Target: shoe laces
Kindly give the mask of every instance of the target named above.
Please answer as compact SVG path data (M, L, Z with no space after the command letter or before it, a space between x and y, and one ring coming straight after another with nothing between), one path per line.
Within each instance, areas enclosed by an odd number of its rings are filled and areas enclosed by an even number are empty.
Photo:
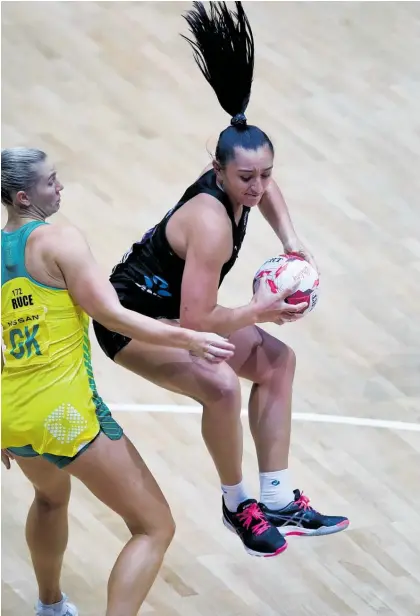
M260 508L257 503L253 503L246 508L243 512L236 514L238 519L245 528L249 530L252 524L251 530L253 534L260 535L266 531L270 529L270 524L266 518L264 514Z
M302 493L301 492L299 498L295 500L295 505L299 506L299 509L306 511L308 510L312 510L312 508L309 503L310 503L310 499Z

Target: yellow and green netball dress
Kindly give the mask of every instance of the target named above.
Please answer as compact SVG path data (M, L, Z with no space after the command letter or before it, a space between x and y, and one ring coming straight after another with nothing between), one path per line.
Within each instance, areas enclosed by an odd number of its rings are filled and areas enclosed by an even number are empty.
M27 271L25 265L25 247L29 236L34 229L45 223L34 221L13 232L2 232L2 320L5 364L2 376L2 423L1 446L23 456L43 455L60 466L64 466L102 431L111 439L121 438L122 430L111 416L109 410L97 393L91 365L90 343L88 335L89 317L79 306L75 305L68 291L46 286L34 280Z

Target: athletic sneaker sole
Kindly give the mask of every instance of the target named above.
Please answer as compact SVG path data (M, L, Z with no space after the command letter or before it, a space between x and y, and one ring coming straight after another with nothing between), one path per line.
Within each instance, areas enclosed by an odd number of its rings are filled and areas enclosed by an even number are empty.
M274 557L280 554L285 551L289 544L286 543L273 553L263 553L252 550L249 548L241 541L244 548L247 553L252 556L259 557ZM222 516L222 521L226 528L236 535L239 536L235 528Z
M334 526L328 527L324 526L317 529L307 529L299 527L294 526L285 526L277 527L278 532L286 537L287 536L320 536L334 534L342 531L346 529L349 525L349 520L343 521L338 524Z

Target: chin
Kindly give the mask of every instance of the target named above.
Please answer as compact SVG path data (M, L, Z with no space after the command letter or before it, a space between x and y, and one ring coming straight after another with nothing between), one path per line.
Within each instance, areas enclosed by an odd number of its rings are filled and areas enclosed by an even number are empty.
M253 207L258 206L261 200L262 196L254 197L248 196L250 195L245 195L244 198L243 205L244 205L248 207Z
M59 211L60 207L60 202L57 203L53 205L48 213L48 217L51 216Z

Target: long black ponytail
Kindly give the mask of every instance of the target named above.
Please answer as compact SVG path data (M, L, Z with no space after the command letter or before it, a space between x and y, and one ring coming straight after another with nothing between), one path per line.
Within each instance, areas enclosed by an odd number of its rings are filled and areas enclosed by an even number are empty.
M183 36L192 47L195 60L205 78L212 87L222 107L231 117L231 125L220 134L216 150L216 158L223 167L234 155L234 148L256 149L266 144L274 151L273 145L267 135L257 127L247 124L245 113L250 99L254 69L254 40L252 30L241 2L235 2L236 12L230 11L224 2L210 2L210 14L207 13L202 2L194 1L192 9L184 17L189 25L195 41Z

